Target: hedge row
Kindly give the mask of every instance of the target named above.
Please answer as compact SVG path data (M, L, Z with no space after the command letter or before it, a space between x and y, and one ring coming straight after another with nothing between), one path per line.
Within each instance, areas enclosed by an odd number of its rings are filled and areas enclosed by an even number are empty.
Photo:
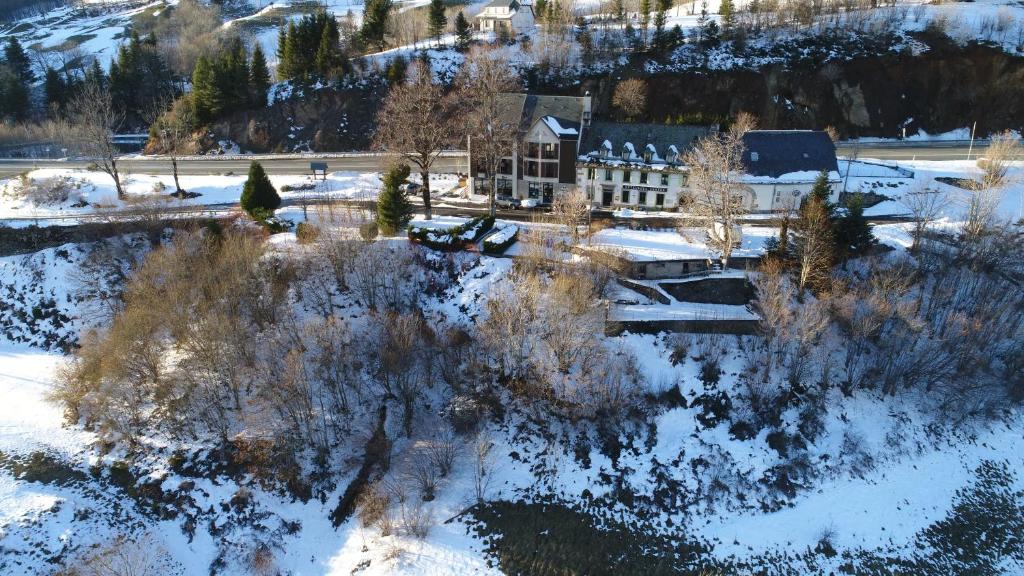
M497 254L501 254L517 241L518 233L518 227L510 224L509 225L485 239L483 243L483 248L486 253Z
M442 230L418 227L409 227L408 236L411 241L419 243L434 249L448 251L461 250L476 242L485 234L493 228L495 218L489 215L472 219L458 226Z

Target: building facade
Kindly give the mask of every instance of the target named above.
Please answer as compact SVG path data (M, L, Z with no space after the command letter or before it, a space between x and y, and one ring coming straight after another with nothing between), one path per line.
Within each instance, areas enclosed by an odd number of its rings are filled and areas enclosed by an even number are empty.
M535 200L541 204L551 204L558 196L578 188L583 190L595 208L673 211L686 204L689 193L688 169L683 160L696 141L717 131L716 126L672 125L604 122L591 122L592 104L590 95L578 97L505 94L508 122L519 126L519 142L502 162L495 180L497 196ZM828 172L833 201L837 201L840 181L834 145L825 132L802 130L755 130L744 135L744 170L739 187L746 209L752 212L770 212L795 209L809 193L821 171ZM474 193L486 194L492 184L477 167L470 184Z
M497 32L502 30L512 34L522 33L535 24L531 5L523 5L517 0L493 0L482 8L481 12L475 16L480 30Z

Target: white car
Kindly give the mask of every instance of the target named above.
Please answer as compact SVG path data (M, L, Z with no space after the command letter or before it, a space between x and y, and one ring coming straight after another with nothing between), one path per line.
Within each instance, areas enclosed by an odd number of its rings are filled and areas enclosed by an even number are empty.
M521 207L524 209L530 209L538 207L540 204L540 200L535 198L526 198L521 201Z

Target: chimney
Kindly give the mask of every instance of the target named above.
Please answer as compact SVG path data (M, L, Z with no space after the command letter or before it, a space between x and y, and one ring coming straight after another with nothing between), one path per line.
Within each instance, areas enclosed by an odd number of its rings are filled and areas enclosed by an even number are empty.
M583 108L581 122L581 126L586 127L590 125L592 113L592 99L590 91L588 89L582 98Z

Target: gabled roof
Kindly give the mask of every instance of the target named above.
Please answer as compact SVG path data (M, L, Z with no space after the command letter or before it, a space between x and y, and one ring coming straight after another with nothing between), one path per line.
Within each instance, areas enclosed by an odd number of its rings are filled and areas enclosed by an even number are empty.
M583 111L583 98L568 96L555 96L533 95L518 93L507 93L501 95L503 107L506 115L502 120L512 123L518 123L520 132L525 133L539 121L546 117L554 118L562 127L579 129L579 124Z
M520 6L519 2L516 0L492 0L492 1L483 6L481 10L486 10L486 8L493 7L516 8Z
M763 176L777 178L785 174L800 172L838 171L834 144L825 131L795 130L756 130L745 133L743 137L745 148L743 159L746 173L752 176Z
M714 131L712 126L594 122L586 128L579 149L580 156L597 155L603 146L610 145L611 155L618 156L626 145L630 144L634 151L647 150L649 145L653 147L657 157L664 159L671 153L682 153L691 148L695 140Z
M553 133L561 139L569 139L576 140L579 136L579 122L571 122L564 119L560 119L553 116L545 116L540 119Z

